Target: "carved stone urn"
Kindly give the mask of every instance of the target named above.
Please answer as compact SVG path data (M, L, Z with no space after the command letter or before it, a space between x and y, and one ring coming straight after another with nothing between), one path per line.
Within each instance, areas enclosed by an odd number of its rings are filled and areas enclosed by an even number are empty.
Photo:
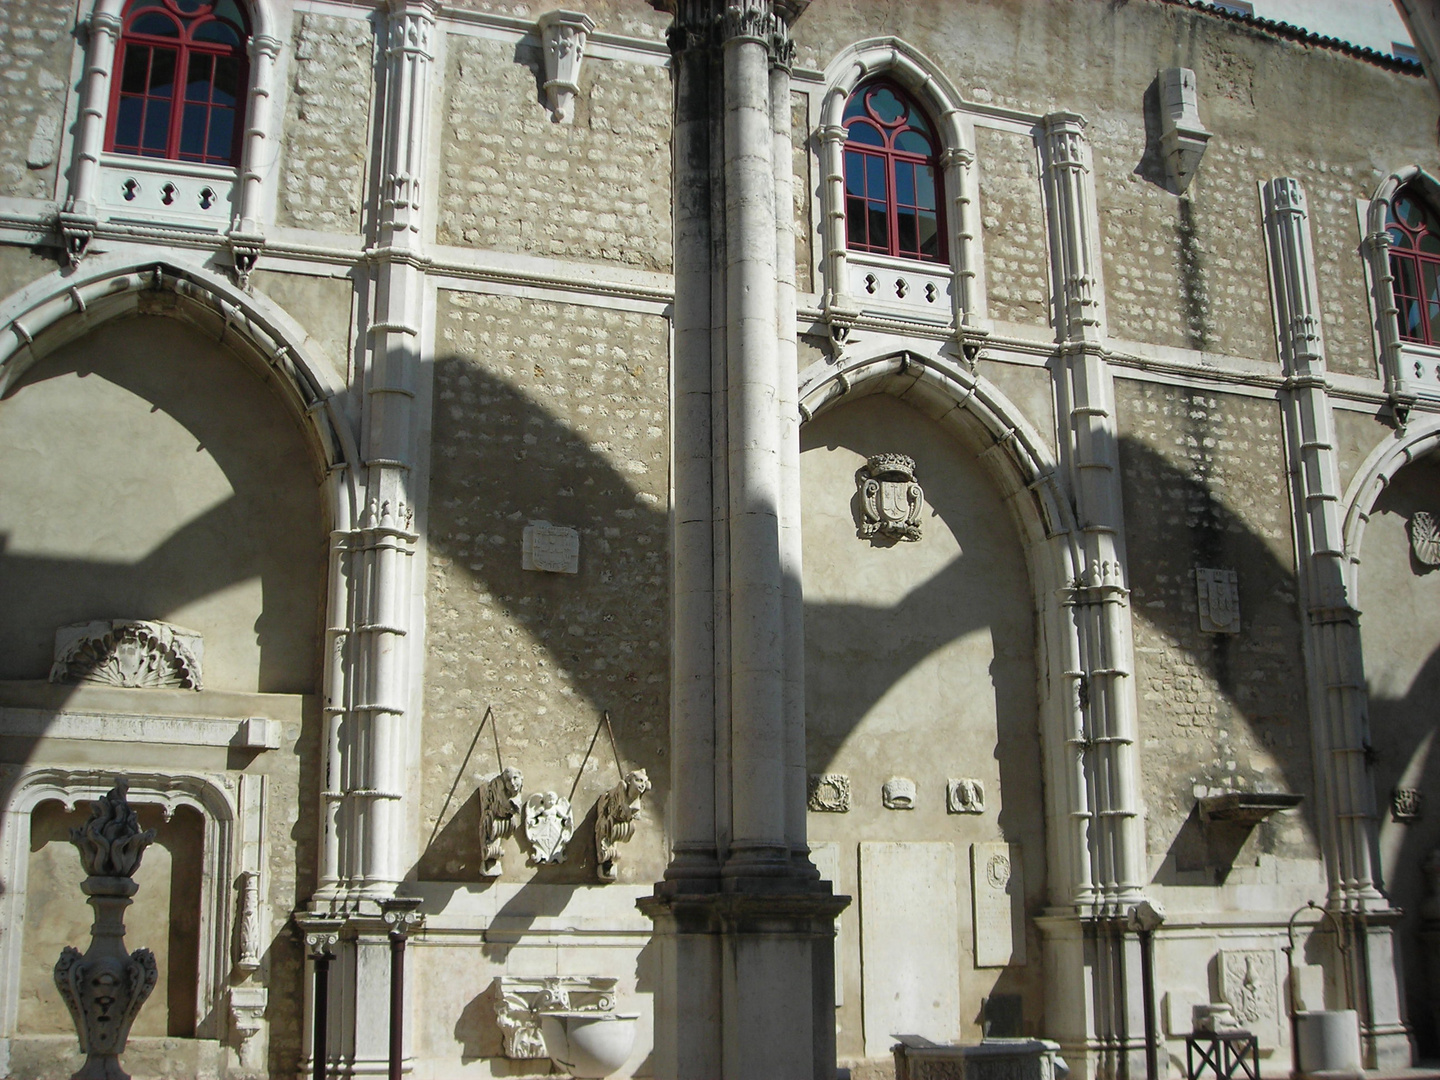
M88 1056L71 1080L130 1080L119 1061L135 1016L156 985L158 965L149 949L125 953L123 915L138 887L132 878L145 847L155 839L155 830L140 831L137 815L126 800L127 781L121 778L110 792L95 802L88 822L70 832L88 876L80 886L94 912L91 945L83 955L75 947L66 945L54 969L55 982L75 1022L81 1051Z

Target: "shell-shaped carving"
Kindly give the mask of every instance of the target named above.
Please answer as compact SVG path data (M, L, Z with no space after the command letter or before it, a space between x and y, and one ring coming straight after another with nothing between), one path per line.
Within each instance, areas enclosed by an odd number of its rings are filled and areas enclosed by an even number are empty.
M1412 550L1417 560L1427 566L1440 566L1440 530L1431 514L1423 511L1417 511L1410 520L1410 535Z

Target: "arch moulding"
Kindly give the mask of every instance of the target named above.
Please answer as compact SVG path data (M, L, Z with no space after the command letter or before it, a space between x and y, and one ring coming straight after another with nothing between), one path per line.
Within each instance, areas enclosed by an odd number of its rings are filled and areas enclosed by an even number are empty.
M967 365L945 357L899 348L864 357L847 356L837 363L817 362L800 375L799 404L802 424L846 402L881 392L894 396L929 417L976 454L1010 508L1022 540L1036 614L1036 668L1041 737L1045 758L1047 880L1052 903L1086 915L1105 902L1095 876L1088 823L1095 810L1078 681L1082 665L1081 623L1075 612L1076 596L1084 587L1078 529L1054 460L1040 435L1003 393Z

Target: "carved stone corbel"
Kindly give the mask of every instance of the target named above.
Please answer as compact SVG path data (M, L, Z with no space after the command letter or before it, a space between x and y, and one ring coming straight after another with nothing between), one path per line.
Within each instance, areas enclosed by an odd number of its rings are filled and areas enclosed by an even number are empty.
M233 277L240 288L248 290L252 273L265 246L265 237L257 234L246 234L233 230L227 237L231 255Z
M579 90L579 76L588 37L595 27L593 20L583 13L565 10L554 10L539 16L538 25L542 42L546 78L544 88L553 123L572 124L574 117L574 99Z
M1162 129L1160 148L1169 181L1176 194L1184 193L1194 177L1211 135L1200 121L1197 106L1198 99L1195 72L1185 68L1171 68L1160 71L1157 77Z
M230 1009L234 1033L239 1044L240 1063L243 1070L249 1074L263 1071L265 1064L265 1041L258 1037L265 1028L264 1014L268 1001L268 991L264 986L244 985L232 987L230 991Z
M622 781L603 794L597 804L595 835L598 879L607 884L617 879L618 845L631 839L635 831L635 823L640 817L640 800L652 786L644 768L627 774Z
M514 834L518 819L523 813L523 805L520 797L523 790L523 774L516 768L506 768L487 782L481 793L479 834L483 846L480 869L481 876L489 878L499 877L502 872L501 859L504 839Z
M540 1030L540 1013L575 1010L605 1012L614 1011L616 979L603 977L559 976L543 978L521 978L502 976L494 981L494 999L497 1024L502 1034L503 1056L515 1060L547 1059L549 1055Z

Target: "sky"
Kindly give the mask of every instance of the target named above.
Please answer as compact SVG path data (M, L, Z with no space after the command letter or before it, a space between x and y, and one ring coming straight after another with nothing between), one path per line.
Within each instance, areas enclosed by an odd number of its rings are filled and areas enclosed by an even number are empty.
M1394 53L1393 44L1410 45L1410 37L1401 16L1391 0L1249 0L1248 4L1225 0L1218 0L1221 6L1253 9L1254 16L1299 26L1318 34L1337 38L1384 53Z

